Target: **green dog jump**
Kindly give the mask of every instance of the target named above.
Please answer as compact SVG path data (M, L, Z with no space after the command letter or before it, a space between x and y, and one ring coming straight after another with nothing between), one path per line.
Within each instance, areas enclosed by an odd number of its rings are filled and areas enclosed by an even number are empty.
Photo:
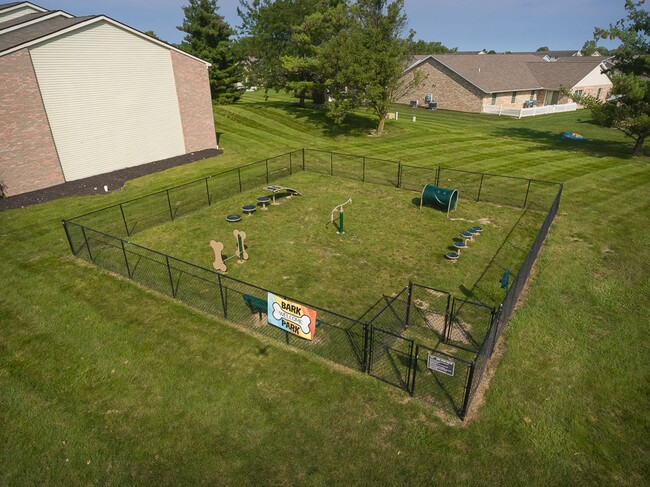
M441 188L431 184L428 184L423 187L421 198L420 209L425 205L430 206L446 211L448 217L450 211L456 208L458 197L458 191L454 189L449 189Z

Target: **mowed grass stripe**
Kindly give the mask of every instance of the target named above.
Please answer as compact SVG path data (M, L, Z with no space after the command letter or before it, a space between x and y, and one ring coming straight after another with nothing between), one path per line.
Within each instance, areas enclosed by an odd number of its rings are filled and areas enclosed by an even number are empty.
M378 485L483 484L642 485L647 483L647 377L648 255L648 157L630 160L631 144L619 133L589 124L587 111L521 120L398 108L403 120L388 124L386 137L364 137L362 128L349 137L315 112L312 126L290 106L295 100L283 94L271 94L268 104L261 93L246 93L242 104L214 109L224 155L131 181L119 192L100 196L70 198L0 214L0 268L5 279L0 283L0 419L2 429L0 483L11 485L54 484L215 484ZM566 182L563 203L534 269L535 278L505 335L505 350L484 401L471 422L462 428L450 416L440 418L433 407L365 375L346 373L277 344L252 337L70 257L60 219L128 198L302 146L408 161L431 166L455 159L465 140L472 167ZM584 133L590 139L580 146L559 143L559 133L569 130ZM297 452L317 452L314 461L295 461ZM276 128L248 127L253 115ZM375 124L371 116L360 110L364 128ZM236 119L222 118L222 110L232 110Z

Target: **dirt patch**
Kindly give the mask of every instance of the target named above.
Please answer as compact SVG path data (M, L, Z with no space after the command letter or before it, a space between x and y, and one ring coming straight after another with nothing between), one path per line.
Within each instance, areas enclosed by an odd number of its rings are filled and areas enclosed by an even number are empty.
M497 368L506 351L506 345L502 336L497 342L492 355L488 362L484 375L473 397L464 421L462 423L463 426L468 426L478 417L478 413L482 405L485 401L485 395L488 390Z
M492 223L492 222L489 218L485 217L478 220L476 222L482 225L487 225ZM450 218L451 221L466 221L474 224L474 220L470 220L465 218Z

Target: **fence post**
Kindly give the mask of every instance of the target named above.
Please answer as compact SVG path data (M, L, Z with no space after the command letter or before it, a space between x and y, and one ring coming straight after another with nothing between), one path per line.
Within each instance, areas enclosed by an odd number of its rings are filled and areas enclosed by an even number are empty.
M407 306L406 310L404 327L405 329L409 327L410 314L410 310L412 302L412 291L413 285L412 281L409 281L408 285L407 300Z
M174 220L174 218L171 203L169 192L169 188L168 190L166 190L167 197L169 209L171 221L173 222Z
M439 186L439 182L440 176L441 168L439 165L436 172L436 180L435 185L438 186Z
M470 364L468 376L466 384L465 392L465 396L463 401L463 405L459 415L461 420L464 420L468 410L470 403L471 397L471 393L472 385L476 362L473 359Z
M334 153L330 152L330 175L333 176L333 154Z
M477 197L477 202L481 201L480 200L480 196L482 188L484 176L484 175L482 172L480 182L479 189Z
M292 152L290 152L289 155L289 161L290 165L289 170L289 174L292 175Z
M367 157L363 156L362 169L362 182L365 182L366 161L366 158Z
M205 179L206 189L208 201L208 206L211 206L211 197L209 189L208 178L207 176Z
M498 337L498 324L500 312L502 304L500 304L498 312L494 307L491 313L491 320L490 327L488 333L493 329L494 330L493 334L493 338L488 358L492 356Z
M364 323L364 339L363 358L362 371L370 374L370 365L369 360L370 350L369 352L371 327L368 323Z
M72 254L75 255L74 247L72 241L71 236L70 236L67 224L67 221L63 220L62 219L62 224L64 227L64 228L67 238L70 248Z
M409 386L411 382L411 370L412 372L414 362L413 361L414 343L416 343L412 340L411 340L409 352L409 357L408 368L406 384L406 388L410 395L412 395L411 391Z
M305 148L303 148L302 151L302 163L303 171L305 171Z
M454 316L456 298L451 299L451 313L449 314L449 318L446 322L445 331L444 329L443 340L442 338L443 343L448 343L451 335ZM448 305L449 310L449 304Z
M172 295L175 299L176 295L176 291L174 286L170 263L169 260L169 256L165 255L168 271L171 287L172 291Z
M418 367L419 349L419 345L416 345L416 349L414 359L413 357L412 364L413 374L410 387L410 391L409 391L411 396L414 396L415 390L416 379L416 375Z
M523 206L525 208L526 206L528 197L531 184L532 180L529 179L527 189Z
M94 262L94 258L93 257L90 249L89 244L85 230L85 227L81 226L82 231L84 238L85 244L90 258L92 262Z
M127 236L130 236L130 234L128 226L126 221L125 216L123 209L122 203L119 204L119 205L121 212Z
M397 184L397 188L400 188L401 186L401 176L402 170L401 161L398 161L398 167Z
M443 327L442 338L442 342L446 342L447 331L450 324L451 316L450 310L451 300L451 294L447 293L447 300L445 314L445 319Z
M224 313L224 319L227 319L227 312L226 301L224 296L222 282L221 278L221 274L217 274L218 279L218 283L221 297L223 311Z
M269 181L269 172L268 163L268 159L266 159L266 182L268 185Z
M241 172L241 171L239 167L237 169L240 193L242 192Z
M129 264L125 248L124 241L125 240L120 239L122 249L125 260L125 261L127 272L129 278L132 278L132 274L131 273Z

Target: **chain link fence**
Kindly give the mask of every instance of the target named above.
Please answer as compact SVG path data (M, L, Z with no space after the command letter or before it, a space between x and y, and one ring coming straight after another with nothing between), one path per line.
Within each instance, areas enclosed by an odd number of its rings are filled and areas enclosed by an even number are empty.
M393 161L307 149L301 149L243 166L91 212L63 222L71 251L76 256L209 314L226 320L250 331L310 352L347 367L365 372L440 406L449 407L463 419L480 384L497 341L504 331L559 207L563 185L549 182L492 175L452 169L409 166ZM394 297L383 296L360 317L355 319L276 293L272 293L316 310L318 321L313 340L304 340L268 323L265 305L271 291L124 240L137 232L180 218L240 192L269 183L302 171L312 172L417 191L430 182L456 189L466 198L506 205L541 211L550 207L540 228L498 310L470 300L452 297L451 293L424 285L411 283ZM447 351L421 343L433 340L444 344ZM468 361L467 352L475 357ZM457 349L459 354L448 352Z

